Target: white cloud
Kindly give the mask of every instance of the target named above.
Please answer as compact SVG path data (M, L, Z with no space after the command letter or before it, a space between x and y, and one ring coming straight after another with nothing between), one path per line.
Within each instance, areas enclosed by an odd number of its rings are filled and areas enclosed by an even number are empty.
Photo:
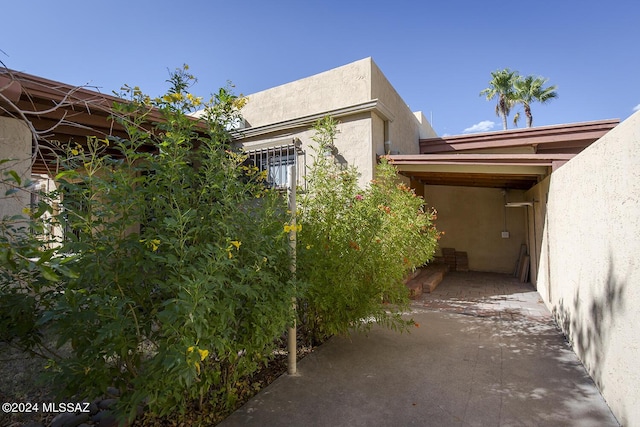
M634 112L640 111L640 104L636 105L633 109Z
M491 130L496 124L495 122L487 120L485 120L471 126L463 130L463 133L467 133L484 132Z

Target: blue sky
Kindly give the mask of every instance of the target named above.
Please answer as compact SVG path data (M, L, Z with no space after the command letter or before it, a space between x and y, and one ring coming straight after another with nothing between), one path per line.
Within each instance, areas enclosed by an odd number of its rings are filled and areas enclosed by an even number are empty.
M534 126L614 118L625 119L640 107L640 2L629 0L604 2L591 0L539 0L534 2L468 1L292 1L243 1L193 0L188 2L132 0L100 2L68 0L35 0L3 4L0 31L0 60L10 68L75 85L92 85L109 94L124 84L137 85L153 97L164 93L168 71L187 63L199 81L193 92L205 97L230 80L236 85L236 93L249 94L315 74L371 56L411 109L423 111L440 135L482 130L500 130L501 124L494 111L495 104L478 95L488 84L491 71L507 67L522 73L547 77L558 89L559 98L546 105L533 104Z

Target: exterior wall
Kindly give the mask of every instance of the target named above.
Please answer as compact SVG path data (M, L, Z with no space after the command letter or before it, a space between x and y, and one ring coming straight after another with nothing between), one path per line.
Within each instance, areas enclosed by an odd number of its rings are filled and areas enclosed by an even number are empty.
M425 139L438 137L435 131L422 112L418 111L413 113L419 123L420 139Z
M371 58L366 58L319 74L249 95L247 104L243 109L243 115L247 121L249 126L256 127L315 114L365 102L371 99Z
M640 112L630 117L551 175L549 183L547 210L542 235L541 254L537 274L538 289L588 371L621 424L628 426L640 426L640 337L638 330L640 323L640 212ZM539 195L545 192L543 188L534 188L529 195Z
M533 207L526 207L528 230L528 234L530 261L530 274L531 282L537 289L543 299L548 300L549 289L545 285L549 282L544 278L538 279L538 274L547 271L549 256L547 249L546 240L542 241L548 230L546 223L546 213L550 179L550 175L541 182L525 193L525 200L533 202Z
M11 159L11 161L5 163L0 166L0 172L14 170L20 177L23 182L30 178L31 172L31 134L26 124L19 120L6 117L0 117L0 160L5 159ZM0 183L0 217L16 215L21 213L23 208L29 206L30 202L30 194L25 191L21 191L5 198L5 194L11 187Z
M406 154L419 154L419 144L418 142L421 137L427 138L437 136L422 114L419 113L423 121L421 122L419 118L412 112L404 101L389 82L375 63L371 62L371 99L378 99L387 109L393 113L393 117L389 124L389 134L391 142L391 151Z
M373 179L378 156L385 154L385 128L389 133L392 142L391 150L416 155L419 151L419 137L435 137L435 133L421 113L413 114L370 57L337 68L248 96L249 101L242 111L249 130L279 124L277 131L267 131L240 139L239 143L248 149L287 137L300 139L307 158L307 165L311 164L314 155L312 137L314 132L310 129L312 122L301 124L295 120L304 120L314 116L333 115L340 123L335 145L339 152L338 160L357 167L361 175L359 185L365 186ZM375 107L363 107L363 104L375 101ZM342 111L337 117L334 111ZM288 126L287 121L294 121Z
M370 144L362 144L362 141L370 141L374 139L372 125L371 113L364 113L354 116L341 118L338 128L339 132L336 137L335 145L339 154L337 160L357 167L360 173L360 185L365 186L373 177L375 162L375 155ZM301 149L305 153L303 162L308 167L312 165L315 152L315 143L312 139L316 131L305 127L299 127L294 129L288 129L284 132L277 132L256 137L243 139L242 144L246 150L265 147L275 144L280 144L285 140L291 141L297 138L301 143ZM302 183L305 170L300 169L298 182Z
M513 274L516 265L521 245L526 243L526 235L525 214L523 209L504 208L505 200L500 189L446 186L430 186L424 186L424 196L427 204L437 210L438 216L436 223L437 230L446 232L438 244L442 248L452 247L459 251L467 252L470 270L506 273ZM507 196L509 200L522 200L524 191L517 190L509 190ZM505 228L505 214L506 216L506 229L510 234L510 238L502 238L501 233Z

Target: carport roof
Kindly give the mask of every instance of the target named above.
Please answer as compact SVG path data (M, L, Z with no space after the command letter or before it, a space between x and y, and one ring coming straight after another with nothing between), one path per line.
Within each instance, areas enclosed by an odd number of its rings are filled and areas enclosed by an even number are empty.
M72 143L85 144L89 135L103 138L109 136L127 137L125 129L111 118L116 114L113 108L114 103L128 103L128 100L101 93L88 87L79 87L33 75L0 67L0 116L6 116L24 120L29 122L34 135L38 140L34 147L34 162L32 168L32 173L55 173L55 156L52 151L56 149L56 142L64 144ZM163 121L160 111L152 108L148 113L147 120L151 123Z
M615 127L620 121L616 119L588 122L476 134L452 136L420 140L420 155L392 155L388 157L401 174L426 185L444 185L501 188L528 189ZM508 151L520 151L513 154ZM523 149L530 152L522 153Z

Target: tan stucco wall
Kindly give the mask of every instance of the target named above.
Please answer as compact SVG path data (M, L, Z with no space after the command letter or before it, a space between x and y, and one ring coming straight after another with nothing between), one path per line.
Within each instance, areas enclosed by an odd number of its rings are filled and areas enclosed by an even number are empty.
M335 145L338 151L340 160L357 167L360 174L359 184L365 187L373 177L375 153L371 144L363 144L362 141L370 141L374 138L372 134L373 130L371 113L362 113L357 115L341 118L337 127L339 132L336 136ZM315 134L315 130L304 127L284 131L282 132L269 134L243 140L242 145L247 151L260 147L264 147L274 144L282 144L282 141L291 141L297 138L301 143L301 148L304 153L306 166L310 167L316 154L315 150L316 144L312 139ZM299 184L304 180L299 177Z
M407 154L417 154L419 150L419 138L435 136L435 132L421 113L413 114L370 57L303 79L253 94L247 96L249 100L242 113L249 127L253 129L278 123L284 124L279 130L242 139L241 144L247 149L286 137L298 138L302 143L302 148L307 154L307 165L311 164L313 153L311 136L315 133L307 126L293 125L289 127L285 122L315 115L330 114L334 111L357 106L354 110L336 118L341 122L335 144L342 158L349 164L357 167L360 173L360 186L366 186L373 177L377 156L385 154L385 127L389 127L389 135L392 142L391 150ZM358 110L357 105L377 100L374 110Z
M315 75L249 95L247 104L242 111L243 115L250 126L255 127L306 116L361 103L371 99L371 58L367 58Z
M0 159L12 159L10 161L0 165L0 173L10 170L17 172L23 183L30 177L31 171L31 134L25 123L16 119L5 117L0 117ZM23 208L27 207L30 202L30 196L28 192L21 191L5 198L6 191L12 188L0 182L0 217L21 214ZM7 179L2 176L2 180Z
M389 134L391 142L391 151L406 154L419 154L419 138L436 137L435 133L424 117L421 113L414 114L387 79L377 65L371 60L371 99L378 99L388 110L392 112L393 117L389 124Z
M548 288L543 285L547 282L538 280L538 274L545 271L548 263L548 253L546 243L542 238L549 230L545 227L546 217L546 209L548 197L549 185L551 177L547 176L544 180L525 193L525 200L533 202L533 206L525 208L527 216L528 224L529 251L530 257L530 275L531 283L535 285L538 291L545 300L548 295Z
M504 197L500 189L428 185L424 187L425 199L428 205L437 209L436 228L445 232L439 243L440 248L454 248L458 251L467 252L470 270L506 273L513 274L516 265L521 245L526 243L526 230L524 209L504 208ZM509 201L522 200L524 191L516 190L508 190L507 195ZM510 238L502 238L501 233L504 229L505 214L506 216L506 229L510 234Z
M551 175L548 190L549 197L542 239L540 262L537 274L537 285L541 295L555 316L588 371L600 389L605 399L620 422L626 426L640 426L640 168L640 111L632 116ZM539 197L545 189L535 189Z

